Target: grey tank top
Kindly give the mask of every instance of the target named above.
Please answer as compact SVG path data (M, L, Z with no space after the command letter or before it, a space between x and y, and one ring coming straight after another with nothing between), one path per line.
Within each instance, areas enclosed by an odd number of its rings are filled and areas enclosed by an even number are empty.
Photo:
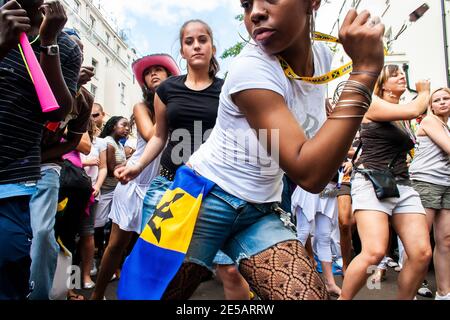
M409 170L411 179L430 183L443 186L450 186L450 156L437 145L427 136L419 136L417 139L417 144L414 158ZM450 134L447 130L449 137L450 139Z
M379 170L383 170L387 169L391 161L395 158L392 173L398 178L408 180L409 176L406 161L407 153L414 147L414 143L406 132L390 122L372 122L361 124L360 138L362 143L362 152L360 157L356 164L358 166L362 164L366 169Z

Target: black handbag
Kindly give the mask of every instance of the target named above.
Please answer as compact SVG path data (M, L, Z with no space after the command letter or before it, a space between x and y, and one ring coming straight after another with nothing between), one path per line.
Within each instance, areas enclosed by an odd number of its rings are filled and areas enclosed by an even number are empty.
M60 180L60 189L66 189L85 190L92 191L92 184L91 179L83 168L80 168L71 163L69 160L64 160L61 171Z
M354 161L363 143L360 143L358 147L352 160L353 167L355 172L358 172L365 176L372 184L377 197L380 200L393 197L398 199L400 196L397 184L394 176L392 170L393 165L399 154L399 153L392 159L387 169L383 170L363 169L359 169L354 165Z

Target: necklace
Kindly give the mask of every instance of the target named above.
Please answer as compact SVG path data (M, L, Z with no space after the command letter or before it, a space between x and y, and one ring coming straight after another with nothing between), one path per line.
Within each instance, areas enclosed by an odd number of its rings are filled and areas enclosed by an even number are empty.
M352 61L346 64L323 75L312 77L305 77L297 75L290 66L285 59L278 55L277 58L286 76L291 79L299 80L314 84L324 84L332 81L338 78L351 72L353 68L353 64ZM313 32L313 40L318 41L340 43L339 39L333 36L318 32Z

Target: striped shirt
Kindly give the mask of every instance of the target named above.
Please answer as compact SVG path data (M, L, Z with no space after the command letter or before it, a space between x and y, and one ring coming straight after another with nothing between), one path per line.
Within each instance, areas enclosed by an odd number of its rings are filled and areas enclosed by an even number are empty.
M18 49L14 49L9 52L7 56L0 61L0 184L7 184L38 180L40 176L41 148L41 142L43 127L46 121L45 114L42 113L39 101L33 84L30 78ZM77 90L77 85L81 63L81 52L77 44L71 40L67 34L61 33L58 37L58 42L60 53L61 68L67 86L74 97ZM32 46L39 61L40 53L40 42L36 41Z

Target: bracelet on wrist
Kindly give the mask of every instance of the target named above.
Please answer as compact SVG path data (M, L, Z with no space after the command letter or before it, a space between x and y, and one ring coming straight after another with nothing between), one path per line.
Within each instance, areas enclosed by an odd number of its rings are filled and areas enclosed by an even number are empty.
M359 70L355 70L351 72L350 75L367 75L372 77L377 78L379 77L379 73L369 71Z

